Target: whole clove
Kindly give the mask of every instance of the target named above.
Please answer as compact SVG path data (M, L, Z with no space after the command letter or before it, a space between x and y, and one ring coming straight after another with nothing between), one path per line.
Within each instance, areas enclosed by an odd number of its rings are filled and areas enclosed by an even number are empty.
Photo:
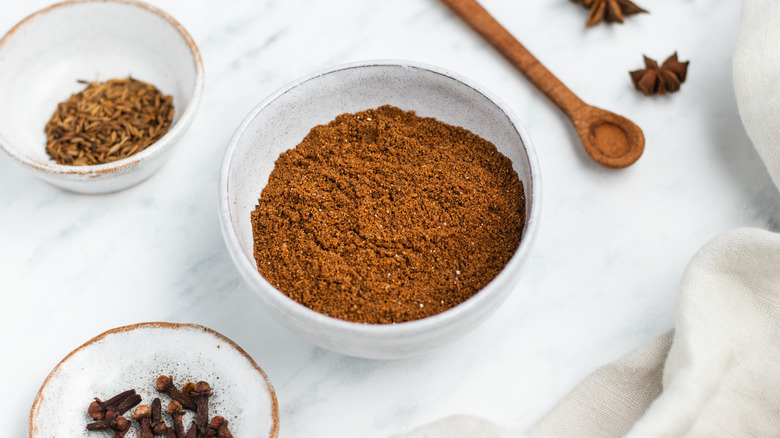
M126 435L130 428L131 424L129 420L122 416L116 417L116 423L114 429L115 433L113 438L122 438Z
M151 425L151 408L147 405L141 405L137 407L132 415L132 418L140 423L141 427L141 438L153 438L154 436L152 432Z
M136 394L135 389L130 389L114 396L105 401L101 401L97 396L88 408L88 413L93 420L104 420L106 411L110 410L117 411L116 406L129 397ZM125 412L121 412L120 415L124 413ZM140 403L140 396L139 401Z
M130 421L113 411L108 410L103 419L92 423L87 424L87 430L92 431L111 430L115 431L114 438L122 438L130 428Z
M100 420L90 423L87 424L87 430L90 431L94 431L111 430L113 429L112 425L108 424L110 423L104 419L105 420Z
M123 400L111 409L112 410L121 415L141 403L142 397L138 394L133 394Z
M88 413L90 417L94 420L103 420L106 411L101 402L97 397L93 402L91 402L88 408Z
M224 417L220 416L216 416L210 421L209 428L216 431L216 437L221 438L234 438L228 428L228 421Z
M208 400L212 392L209 384L204 381L199 381L192 386L192 390L187 386L185 394L189 393L190 397L195 401L197 408L195 422L199 434L205 435L209 420L208 405Z
M151 425L152 431L155 436L167 435L168 428L167 426L162 418L162 414L161 401L159 398L155 398L152 403L151 408Z
M177 401L185 409L195 412L197 408L195 402L189 397L175 387L171 376L166 376L162 375L157 378L156 384L158 391L164 393L170 397L171 399Z
M116 425L116 421L117 415L112 411L108 411L104 418L95 422L87 424L87 430L91 431L108 430L113 430Z
M183 413L183 409L180 403L174 400L170 402L167 408L166 413L170 415L172 419L173 423L173 428L175 431L175 438L185 438L185 433L182 419Z

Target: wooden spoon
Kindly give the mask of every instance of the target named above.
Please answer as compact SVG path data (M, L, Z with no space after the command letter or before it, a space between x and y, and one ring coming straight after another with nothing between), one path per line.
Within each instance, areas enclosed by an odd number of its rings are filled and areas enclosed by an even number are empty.
M641 155L644 149L644 135L638 126L626 118L608 111L588 105L580 99L546 68L475 0L440 0L458 16L478 33L529 79L536 87L567 115L574 125L586 151L597 162L609 168L622 168L633 164Z

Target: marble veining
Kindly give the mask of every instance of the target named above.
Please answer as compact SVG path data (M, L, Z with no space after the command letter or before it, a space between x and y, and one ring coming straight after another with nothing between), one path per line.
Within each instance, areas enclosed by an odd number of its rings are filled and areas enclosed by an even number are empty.
M594 165L583 151L569 122L509 65L435 0L361 1L148 0L181 21L199 45L206 69L206 85L200 111L168 163L146 182L116 194L87 196L64 192L37 179L4 154L0 155L0 346L5 396L0 403L8 436L26 436L30 405L46 375L68 352L108 328L146 321L190 322L205 325L231 338L248 352L266 372L278 393L283 437L339 436L382 437L458 412L480 415L517 430L529 427L591 371L672 328L678 284L689 259L708 239L735 226L753 226L780 231L780 197L742 128L731 86L731 57L739 16L739 2L654 0L641 3L652 13L629 18L626 24L585 29L587 11L567 0L517 1L482 0L484 5L583 100L629 117L645 130L647 144L644 156L632 167L618 172ZM217 178L223 150L242 118L263 98L298 77L332 65L363 59L407 59L448 68L487 87L517 113L535 143L542 171L543 209L537 241L513 294L481 327L454 343L424 356L395 361L372 361L346 357L313 347L273 321L241 280L226 251L217 220ZM641 67L643 54L661 60L675 51L692 65L681 93L649 100L632 89L627 72ZM0 5L0 31L5 32L27 15L50 4L44 0L31 0Z

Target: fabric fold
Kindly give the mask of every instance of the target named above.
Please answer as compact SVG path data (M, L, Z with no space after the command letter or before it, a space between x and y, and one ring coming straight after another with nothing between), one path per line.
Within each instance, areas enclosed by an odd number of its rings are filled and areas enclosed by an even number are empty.
M759 229L741 228L723 233L704 246L691 261L684 275L677 305L676 335L663 372L663 392L626 437L780 436L780 411L775 394L780 394L780 370L773 361L780 353L780 235ZM774 373L763 372L775 367Z

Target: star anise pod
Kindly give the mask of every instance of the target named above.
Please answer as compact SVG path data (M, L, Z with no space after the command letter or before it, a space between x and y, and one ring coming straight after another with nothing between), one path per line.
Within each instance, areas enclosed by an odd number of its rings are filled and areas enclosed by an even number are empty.
M590 27L594 26L603 20L607 22L616 22L623 23L624 17L640 13L647 13L647 11L635 4L629 0L571 0L591 9L590 10L586 25Z
M664 94L678 91L686 78L689 61L680 62L676 52L665 60L661 66L654 60L644 56L645 68L640 70L632 71L630 73L633 82L637 90L648 96L658 94L662 95Z

